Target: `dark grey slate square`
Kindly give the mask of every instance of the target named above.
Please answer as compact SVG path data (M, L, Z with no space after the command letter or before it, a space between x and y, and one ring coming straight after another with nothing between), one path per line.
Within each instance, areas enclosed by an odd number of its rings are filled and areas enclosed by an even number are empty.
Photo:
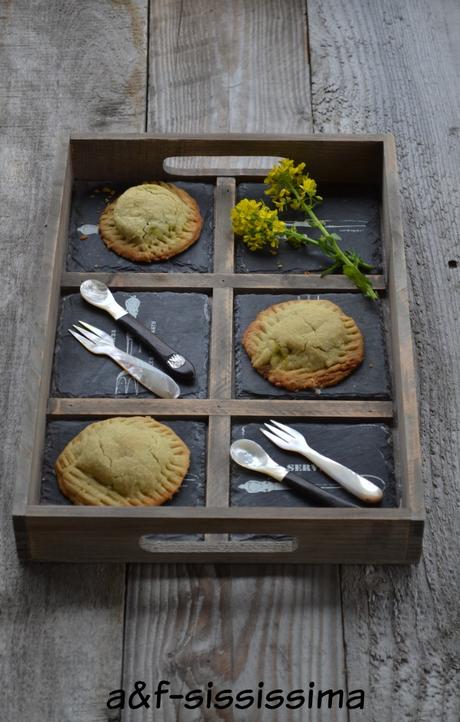
M390 398L390 380L385 343L383 315L380 301L370 301L359 293L282 295L278 294L241 294L235 296L235 392L237 398L297 398L386 399ZM352 374L336 385L318 390L308 390L292 392L276 387L254 370L241 342L244 331L262 310L274 304L294 299L317 299L317 298L330 300L340 306L346 314L353 318L363 334L365 346L365 356L363 362Z
M344 422L340 423L323 422L319 423L308 422L284 418L279 420L303 434L313 449L347 466L375 483L384 489L384 495L379 507L396 507L398 495L395 479L392 436L392 428L385 424L376 423L370 424ZM231 506L283 507L316 507L317 503L262 474L249 471L232 462L231 473ZM271 442L261 433L260 428L267 419L261 419L259 423L237 423L232 428L232 441L241 438L247 438L258 442L276 462L340 498L350 500L363 507L376 508L350 495L339 485L298 454L281 450Z
M153 272L212 272L213 254L214 211L214 185L210 183L198 183L177 181L173 183L188 192L198 203L203 219L203 226L200 237L192 246L176 256L164 262L138 263L125 259L107 248L95 228L85 241L79 238L87 233L78 230L85 226L97 226L102 212L112 196L105 192L94 192L105 187L116 191L115 197L130 186L103 182L76 181L74 185L68 235L67 270L79 272L84 271L93 271L118 272L122 271Z
M179 506L203 506L205 501L205 479L207 423L187 420L168 420L163 422L168 426L189 446L191 454L190 468L178 492L164 505ZM71 501L66 498L59 490L54 469L54 463L69 441L92 422L87 420L57 420L49 422L46 433L42 477L41 496L40 500L42 504L72 505Z
M315 210L319 218L323 220L328 230L341 236L341 248L355 250L364 260L373 265L373 273L382 273L382 242L380 229L379 193L377 187L357 185L345 187L333 185L320 187L319 192L325 199ZM332 262L313 246L299 249L294 249L283 243L275 256L266 251L250 252L240 239L236 238L236 271L243 273L255 273L259 272L280 273L313 271L317 272L329 266ZM242 183L238 186L237 197L238 201L244 198L263 200L267 205L271 205L269 197L264 194L266 187L263 183ZM289 210L280 214L281 219L298 224L299 232L305 231L310 237L317 238L319 233L316 229L308 228L304 223L305 215L299 212Z
M121 395L153 398L153 394L139 384L110 359L104 356L95 356L85 349L67 331L74 323L83 320L113 335L117 347L164 370L152 357L149 350L119 327L108 314L90 305L81 298L80 294L71 294L62 298L57 332L51 389L54 396L93 397L113 397ZM192 362L196 371L196 380L188 385L180 381L181 398L204 398L207 394L211 300L206 294L166 292L114 292L115 299L149 329Z

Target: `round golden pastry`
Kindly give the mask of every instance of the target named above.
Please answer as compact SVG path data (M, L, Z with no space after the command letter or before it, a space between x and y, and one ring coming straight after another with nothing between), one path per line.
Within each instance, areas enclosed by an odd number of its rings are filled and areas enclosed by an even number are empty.
M110 506L124 507L128 506L159 505L171 498L178 490L189 468L190 458L189 449L173 430L150 417L115 417L90 424L69 442L56 461L55 467L59 488L73 503L81 505Z
M293 300L272 305L259 313L256 318L247 328L243 336L243 345L251 361L253 367L273 384L291 391L298 391L303 389L327 387L338 383L350 374L362 361L364 356L364 342L361 332L353 319L345 315L340 307L328 300Z
M149 262L166 260L190 247L199 237L203 223L198 204L188 193L172 184L161 182L152 182L130 187L115 200L107 206L101 215L99 223L99 232L106 246L117 254L136 262Z

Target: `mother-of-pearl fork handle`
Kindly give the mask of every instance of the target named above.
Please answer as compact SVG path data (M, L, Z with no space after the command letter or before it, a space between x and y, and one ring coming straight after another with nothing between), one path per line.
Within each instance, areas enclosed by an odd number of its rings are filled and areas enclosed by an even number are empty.
M133 356L114 347L109 347L106 353L134 378L151 391L161 398L177 398L180 394L180 389L176 382L169 376L159 369L152 366L144 361Z
M321 454L310 447L307 447L300 452L309 460L348 491L364 501L370 503L378 503L382 498L383 492L379 487L350 469L339 463Z

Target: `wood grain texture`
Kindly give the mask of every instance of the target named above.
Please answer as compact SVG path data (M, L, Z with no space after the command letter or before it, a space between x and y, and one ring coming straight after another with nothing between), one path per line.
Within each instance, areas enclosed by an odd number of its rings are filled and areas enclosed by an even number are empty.
M406 265L399 183L394 137L389 135L385 145L384 176L383 181L382 226L387 266L388 286L388 301L390 310L389 325L389 334L392 340L391 346L393 385L393 395L397 417L396 421L397 449L395 449L395 463L404 482L402 486L402 503L424 514L424 492L421 467L422 467L418 402L414 347L411 329L408 293L408 278Z
M119 413L126 415L149 414L163 418L172 418L176 416L187 418L212 416L267 417L300 416L305 419L345 419L377 421L391 421L393 417L393 405L391 401L309 400L276 400L276 415L274 411L273 400L255 399L250 400L217 398L211 399L181 399L173 400L128 398L123 399L81 398L49 398L47 414L56 418L84 418L88 416L102 418Z
M152 132L275 132L284 133L309 132L310 110L306 25L304 20L305 8L299 0L285 0L281 6L276 0L238 0L230 3L220 0L211 3L206 0L191 3L180 0L154 0L151 4L151 42L148 108L148 130ZM197 158L195 162L176 162L169 165L184 168L208 166L217 168L234 167L266 168L272 164L262 157L236 160L232 163L217 155L214 159ZM291 52L287 48L295 48L295 58Z
M83 555L88 561L130 561L151 562L156 540L164 542L154 561L220 562L263 561L309 564L352 563L407 563L415 561L420 550L415 542L420 536L420 521L401 509L349 509L300 507L295 511L289 507L276 508L224 507L222 498L217 500L218 507L194 507L191 515L189 507L159 507L154 510L142 507L121 511L115 507L30 506L27 521L27 532L33 540L29 548L32 558L39 561L81 561ZM245 539L258 534L257 542L277 535L296 542L287 555L283 549L275 553L272 545L270 555L248 557L248 548ZM232 539L232 549L217 549L213 543L208 547L209 535L228 534L244 536ZM188 540L184 535L208 535L197 553L197 545L188 548ZM154 535L149 540L150 550L139 546L146 535ZM170 535L167 540L157 538L157 534ZM170 540L172 544L169 553L164 550ZM377 533L383 529L383 541ZM180 540L180 552L176 547Z
M171 692L181 693L198 688L206 690L208 682L213 682L215 691L229 687L235 691L256 687L261 680L265 683L265 690L276 687L285 689L308 688L310 680L330 686L344 684L343 655L340 614L325 614L325 610L340 609L339 584L331 584L331 568L299 568L289 565L258 566L180 565L132 566L127 602L129 615L126 655L129 666L126 672L126 682L144 677L154 687L161 678L171 682ZM306 719L305 712L284 709L269 713L253 708L245 710L187 710L177 701L165 700L161 712L162 722L216 722L222 720L239 722L269 718L285 722ZM139 710L127 713L124 722L151 721L158 712ZM344 710L327 710L327 720L345 722L347 715ZM309 722L320 722L326 718L313 709L308 715Z
M2 293L0 364L3 372L0 402L2 428L0 506L2 535L0 545L0 634L1 638L0 671L3 686L2 715L5 720L52 721L69 722L78 718L82 722L108 721L105 699L109 689L119 683L121 671L124 566L82 566L77 569L55 565L31 567L18 565L11 524L12 483L18 467L17 446L37 399L27 390L27 382L34 378L40 363L34 364L35 335L43 332L43 309L38 299L46 294L41 279L46 278L44 261L56 225L50 209L60 133L72 129L142 130L144 126L146 10L144 1L134 0L128 3L92 2L86 0L77 4L69 2L2 3L2 26L0 99L2 134L0 191L2 198L0 247L2 258L0 277Z
M384 719L458 721L456 622L458 582L454 537L457 497L452 481L458 473L458 388L451 381L459 351L453 321L458 318L458 248L454 245L456 172L458 165L458 81L452 69L458 64L458 11L452 0L429 4L426 0L340 3L309 0L316 129L396 131L403 176L409 267L413 281L411 300L419 354L426 475L430 515L424 564L416 570L357 569L343 572L349 687L369 682L365 722ZM4 302L0 356L3 371L0 404L3 422L2 449L5 481L0 487L4 534L1 544L2 680L32 693L2 703L4 718L92 722L109 719L101 701L116 683L112 673L119 668L122 582L114 568L17 567L9 521L17 442L31 403L24 395L25 359L31 356L38 307L30 290L41 276L41 258L49 221L50 182L55 156L55 134L60 128L143 130L144 115L146 3L139 0L94 3L42 2L4 3L0 97L3 129L1 193L3 198L1 248L5 259L0 272ZM234 686L264 679L286 687L312 681L337 688L345 685L339 589L336 569L325 569L185 567L168 565L130 569L125 682L169 674L178 681L202 684L213 678ZM239 130L301 132L311 127L303 2L185 2L152 2L149 127L158 130ZM167 719L193 720L170 705ZM305 719L293 713L278 722ZM193 719L217 719L205 711ZM140 711L131 713L132 720L143 719ZM297 668L303 679L292 678Z
M339 3L309 0L308 13L312 69L312 94L315 131L394 132L401 178L407 264L411 281L410 298L417 356L427 523L422 561L416 569L346 568L342 573L346 649L349 684L367 685L370 701L362 719L368 722L402 720L457 722L459 715L459 614L460 579L458 571L459 543L459 428L460 388L458 381L460 288L459 279L458 213L459 123L460 104L458 35L460 31L460 6L452 0L432 4L425 0L409 3L396 0Z
M217 178L215 190L215 218L214 241L214 272L228 273L232 274L234 267L234 239L231 218L231 213L236 201L236 184L234 179L230 178Z
M381 179L383 134L347 135L319 135L292 133L287 129L282 133L203 133L202 129L193 133L174 133L122 134L118 133L88 134L72 134L71 143L75 176L81 179L96 181L101 178L111 178L113 182L134 182L147 175L170 181L165 169L171 157L199 157L200 168L187 174L187 180L215 179L221 175L238 175L239 180L263 179L265 172L260 176L261 155L270 155L270 167L274 156L290 157L297 162L307 161L311 172L319 183L337 180L337 166L341 165L341 182L380 184ZM222 163L226 165L225 173L208 166L208 160L220 153ZM257 169L251 169L251 160L255 159ZM237 160L241 160L240 167L236 168Z
M208 424L207 465L206 474L206 502L207 506L228 506L230 482L230 459L227 450L231 441L231 418L227 416L209 417Z
M150 681L165 677L181 688L205 687L209 680L226 687L250 686L264 680L268 687L298 686L306 679L340 688L344 683L340 601L337 567L314 569L262 565L251 568L234 566L230 572L219 565L142 567L129 566L124 669L126 683L143 675ZM148 115L150 131L308 132L310 128L309 83L304 2L293 0L281 4L270 0L245 2L185 3L175 0L155 0L151 6L151 49ZM260 722L258 710L186 711L171 703L163 714L164 720L240 720ZM127 713L126 722L153 720L152 711ZM284 710L283 722L305 719L304 713ZM329 719L346 720L346 713L331 714Z
M135 290L151 290L152 287L164 289L175 288L179 285L183 291L188 291L198 289L210 289L213 283L222 288L232 288L238 291L251 290L260 291L269 290L275 286L281 289L292 290L301 290L359 292L348 278L340 275L331 275L321 278L320 274L271 274L259 273L255 274L231 273L201 274L181 273L168 274L164 273L132 273L128 272L118 273L93 273L65 272L63 276L63 288L67 291L78 291L81 282L90 277L108 284L111 288ZM368 275L376 291L381 291L385 289L385 281L382 275Z
M152 132L276 132L283 133L308 132L310 127L310 109L305 7L297 0L288 0L281 5L275 0L240 0L230 3L219 0L211 4L205 0L189 3L172 0L154 0L151 5L151 42L149 87L148 130Z

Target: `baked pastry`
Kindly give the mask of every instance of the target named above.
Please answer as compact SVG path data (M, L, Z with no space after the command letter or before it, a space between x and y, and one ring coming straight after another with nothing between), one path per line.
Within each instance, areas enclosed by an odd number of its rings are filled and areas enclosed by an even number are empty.
M202 226L202 219L198 205L188 193L172 184L161 182L152 182L130 187L114 201L107 206L100 217L99 232L107 247L120 255L133 261L149 262L165 260L185 250L198 239Z
M180 486L188 470L190 455L188 447L170 428L149 417L116 417L90 424L69 442L58 458L55 465L59 488L73 503L82 505L117 506L159 505L170 499Z
M354 320L344 314L340 307L328 300L293 300L270 306L261 312L245 331L243 338L243 345L250 358L253 367L273 384L294 391L310 388L326 387L336 384L346 377L361 363L364 353L363 337Z

